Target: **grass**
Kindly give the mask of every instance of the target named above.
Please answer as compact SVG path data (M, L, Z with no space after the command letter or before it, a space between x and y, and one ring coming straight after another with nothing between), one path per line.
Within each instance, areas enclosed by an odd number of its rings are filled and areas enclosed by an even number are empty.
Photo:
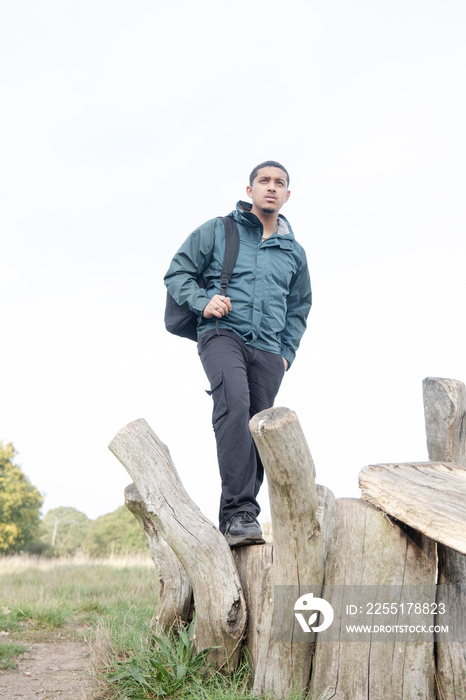
M192 644L192 628L156 637L150 631L149 618L138 620L136 611L130 609L124 619L109 618L101 619L95 629L92 644L92 672L97 684L96 699L101 700L156 700L165 697L187 700L253 700L250 690L252 675L248 660L244 657L236 672L228 677L218 672L204 672L205 653L195 654Z
M158 582L150 556L116 557L104 561L86 560L81 558L52 560L24 556L0 557L0 669L14 668L18 655L25 652L29 643L55 641L59 638L86 641L91 649L90 670L94 700L157 700L162 697L177 700L255 700L251 694L252 675L248 661L244 657L235 673L227 676L204 669L204 654L199 655L194 652L191 639L192 629L156 638L151 632L150 623L156 604Z
M17 657L28 651L28 647L21 644L17 644L10 642L5 642L0 640L0 670L6 670L15 669L17 665Z
M138 638L138 644L132 644L131 653L122 653L119 643L115 642L114 631L101 627L96 641L94 661L98 666L93 669L99 682L97 696L98 700L158 700L162 698L173 698L173 700L255 700L251 693L252 675L249 661L244 657L235 673L228 676L204 667L206 652L194 653L190 637L190 629L154 638L150 634L144 639Z
M0 656L0 668L12 668L15 657L26 650L25 643L55 641L59 638L91 641L103 620L111 621L120 631L122 627L130 628L147 626L155 607L158 583L154 574L154 566L149 556L123 557L102 561L79 558L71 559L44 559L26 556L0 557L0 629L2 646Z

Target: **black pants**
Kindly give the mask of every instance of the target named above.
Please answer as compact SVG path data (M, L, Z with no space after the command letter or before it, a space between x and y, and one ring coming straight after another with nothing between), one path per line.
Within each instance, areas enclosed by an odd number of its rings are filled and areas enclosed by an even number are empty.
M284 373L284 364L281 356L248 346L234 331L220 329L219 334L214 330L205 332L199 337L198 348L200 357L211 387L209 393L213 399L213 414L212 419L217 445L217 451L222 487L219 516L220 531L224 532L226 520L239 511L249 511L256 517L261 511L256 499L264 477L264 471L249 429L249 420L253 415L272 406L279 389Z

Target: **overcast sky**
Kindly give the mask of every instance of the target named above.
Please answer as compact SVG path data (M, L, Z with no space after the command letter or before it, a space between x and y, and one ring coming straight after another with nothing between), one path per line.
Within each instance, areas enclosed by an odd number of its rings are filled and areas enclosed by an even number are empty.
M266 158L282 161L291 174L291 198L282 210L308 255L314 296L307 332L275 403L296 410L315 462L318 480L340 496L358 496L358 472L369 463L427 460L422 397L422 378L434 376L466 380L465 304L466 6L463 0L321 0L255 1L61 0L0 0L0 235L1 373L0 440L14 443L22 469L45 496L44 510L71 505L93 518L118 508L130 477L106 447L116 432L133 419L144 417L169 449L186 488L207 516L216 522L219 488L208 386L193 343L167 335L163 327L164 289L162 279L174 252L193 229L206 220L230 212L243 197L251 168ZM262 489L263 521L268 519L267 491Z

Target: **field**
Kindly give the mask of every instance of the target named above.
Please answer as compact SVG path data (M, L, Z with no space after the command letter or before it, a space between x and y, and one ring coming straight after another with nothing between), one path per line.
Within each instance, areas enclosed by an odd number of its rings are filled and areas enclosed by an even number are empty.
M155 608L158 584L153 564L148 556L116 557L101 561L81 559L43 559L21 556L0 558L0 667L3 680L19 678L21 674L6 672L17 668L21 653L34 646L40 648L49 643L51 649L64 648L72 642L84 642L90 650L85 697L95 700L150 700L161 697L185 698L189 700L218 700L252 698L248 688L251 675L246 660L234 675L227 678L215 672L205 676L203 657L194 653L189 630L155 641L150 631L150 622Z

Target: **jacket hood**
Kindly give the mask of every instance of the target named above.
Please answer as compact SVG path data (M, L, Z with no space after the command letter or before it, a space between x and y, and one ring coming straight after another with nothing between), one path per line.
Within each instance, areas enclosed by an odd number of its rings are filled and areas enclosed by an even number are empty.
M251 212L252 204L244 201L239 201L236 206L236 210L232 213L235 219L246 226L255 228L259 227L262 228L262 224L258 217ZM286 218L282 214L278 214L278 221L277 234L281 236L288 236L294 239L294 235L291 226Z

